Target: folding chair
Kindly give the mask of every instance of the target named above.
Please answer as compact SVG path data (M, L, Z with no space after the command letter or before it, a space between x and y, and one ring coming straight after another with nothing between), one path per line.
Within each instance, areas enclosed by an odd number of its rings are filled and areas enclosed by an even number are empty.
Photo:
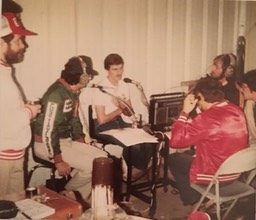
M57 191L56 180L55 173L56 169L54 163L52 163L48 161L46 161L38 157L34 154L33 147L32 148L32 156L34 161L38 163L38 164L32 167L31 170L28 171L28 174L26 180L25 186L28 187L30 186L30 182L34 173L37 169L42 168L50 169L50 182L51 188L55 191Z
M217 171L208 185L195 184L191 184L191 187L197 191L202 194L199 202L193 211L194 212L198 210L201 204L205 198L207 198L214 201L216 205L217 211L217 220L225 219L238 200L243 197L256 193L255 188L250 185L251 182L256 175L256 148L247 148L237 152L226 159ZM249 171L249 174L244 182L237 180L229 184L220 184L220 175L234 174L239 173L244 173ZM221 204L225 202L231 202L231 203L221 219Z
M61 177L60 179L59 175L56 175L56 170L57 170L54 163L43 159L39 157L35 154L34 147L32 144L31 149L32 158L37 164L32 167L28 172L25 178L25 186L26 188L32 185L30 183L36 170L45 169L49 169L49 179L45 179L45 184L46 186L54 191L59 192L63 190L65 185L70 179L71 178L70 176L67 178Z

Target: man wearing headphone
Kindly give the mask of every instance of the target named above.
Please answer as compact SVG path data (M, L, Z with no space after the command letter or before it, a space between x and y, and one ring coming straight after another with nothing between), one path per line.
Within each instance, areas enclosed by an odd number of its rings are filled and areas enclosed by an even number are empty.
M237 105L239 105L239 92L235 85L235 81L236 61L236 57L234 54L230 53L228 54L222 54L215 57L213 61L213 65L211 71L209 75L213 78L218 80L221 84L223 88L224 93L227 100Z
M36 156L42 159L50 161L55 164L57 170L60 176L66 177L70 175L72 178L65 186L66 190L61 193L74 199L79 200L81 195L84 200L88 200L91 192L91 180L93 160L98 157L105 157L107 156L105 152L91 145L85 144L84 135L78 112L80 90L86 86L93 75L93 71L90 69L85 56L78 56L69 59L61 73L61 77L50 86L42 98L42 103L43 109L36 119L34 128L35 138L34 148Z

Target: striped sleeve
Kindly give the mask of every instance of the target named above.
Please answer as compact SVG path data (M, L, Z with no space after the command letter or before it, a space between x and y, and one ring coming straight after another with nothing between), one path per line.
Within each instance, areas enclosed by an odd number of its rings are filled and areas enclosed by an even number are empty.
M24 157L25 151L24 149L20 150L8 150L0 151L0 160L16 160L21 158Z

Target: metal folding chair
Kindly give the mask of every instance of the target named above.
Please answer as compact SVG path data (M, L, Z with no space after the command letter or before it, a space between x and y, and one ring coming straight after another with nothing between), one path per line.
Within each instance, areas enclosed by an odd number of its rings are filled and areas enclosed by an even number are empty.
M190 184L193 188L202 194L199 202L193 211L197 211L205 198L207 198L214 201L216 205L217 211L217 216L218 220L225 219L230 211L234 206L239 199L256 193L256 191L254 187L250 185L251 182L256 175L256 148L247 148L237 152L229 157L224 162L219 168L208 185L196 184ZM221 184L219 180L222 175L241 173L241 174L247 172L249 174L244 182L237 180L229 184ZM231 202L223 216L221 217L221 204L225 202Z

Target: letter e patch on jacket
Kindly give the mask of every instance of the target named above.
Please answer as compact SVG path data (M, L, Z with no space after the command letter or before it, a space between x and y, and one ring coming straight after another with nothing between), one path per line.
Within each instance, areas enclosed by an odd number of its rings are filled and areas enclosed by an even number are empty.
M70 99L66 99L68 100L65 100L63 108L63 112L68 112L72 111L72 100Z

